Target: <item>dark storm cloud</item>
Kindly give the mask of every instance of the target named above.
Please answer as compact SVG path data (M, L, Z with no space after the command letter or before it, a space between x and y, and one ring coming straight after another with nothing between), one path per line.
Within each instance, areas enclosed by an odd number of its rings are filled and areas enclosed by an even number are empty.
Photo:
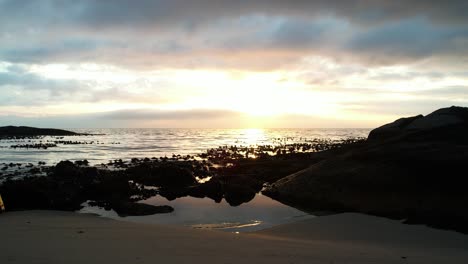
M414 19L392 22L359 34L354 35L350 42L345 47L353 52L368 54L375 57L390 60L401 58L421 58L430 56L436 54L454 54L465 55L468 51L468 27L455 26L449 27L433 26L426 19Z
M371 1L353 0L345 1L331 0L303 1L255 0L249 1L207 0L191 1L175 0L171 1L145 0L136 1L124 0L105 1L83 0L55 1L51 0L33 1L0 0L0 60L13 62L38 63L62 62L66 63L85 62L105 63L137 67L219 67L268 69L277 67L310 54L322 54L328 56L350 56L363 62L391 63L434 56L458 56L466 54L468 45L468 1L387 1L381 0ZM256 52L263 60L247 60ZM234 51L242 54L230 55Z
M325 49L324 45L330 45L335 46L334 42L340 40L339 34L345 30L346 26L336 20L326 19L319 21L313 21L292 19L288 19L279 24L272 33L266 36L268 44L271 48L288 49L321 49L319 48Z
M423 15L437 22L456 23L463 23L468 21L466 14L468 9L468 2L461 0L437 1L421 0L397 1L375 0L371 1L353 0L344 1L338 0L293 0L289 1L275 0L254 0L250 1L240 0L236 1L228 0L197 0L193 1L179 0L166 1L156 0L141 0L137 1L129 0L98 1L92 0L76 0L60 1L46 0L42 1L28 0L21 1L13 0L4 0L0 2L3 11L0 15L9 17L22 16L32 21L39 21L50 24L58 22L75 23L91 26L114 26L127 23L131 25L140 25L146 23L153 25L178 22L190 28L189 23L205 22L222 17L235 17L252 14L262 14L278 16L308 16L320 14L333 14L345 17L349 20L372 23L376 21L388 20Z
M32 35L25 34L24 36L18 35L14 36L14 41L8 41L8 38L3 38L5 41L0 46L0 58L7 61L26 63L39 63L46 59L53 61L62 61L62 57L77 61L91 61L95 59L99 60L101 56L105 56L109 50L125 47L125 43L116 41L104 40L102 38L89 36L80 38L74 37L70 34L66 34L56 37L51 37L43 35L32 34ZM2 39L1 34L0 39Z

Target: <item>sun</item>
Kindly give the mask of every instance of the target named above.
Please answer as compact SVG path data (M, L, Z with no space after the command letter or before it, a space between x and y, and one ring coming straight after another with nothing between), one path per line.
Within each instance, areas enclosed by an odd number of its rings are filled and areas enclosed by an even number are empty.
M279 87L275 80L275 76L267 75L252 74L246 76L241 80L239 80L236 84L240 92L237 95L236 101L240 102L239 106L237 110L253 117L270 117L278 115L283 110L281 106L282 91Z
M272 117L276 116L280 114L280 109L275 108L274 106L267 102L253 102L249 103L246 103L241 110L244 113L252 117Z

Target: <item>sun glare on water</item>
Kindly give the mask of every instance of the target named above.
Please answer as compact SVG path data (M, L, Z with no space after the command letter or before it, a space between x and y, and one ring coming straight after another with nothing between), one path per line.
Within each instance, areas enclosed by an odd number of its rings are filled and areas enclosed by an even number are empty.
M243 129L242 134L244 135L245 139L244 139L246 144L249 145L254 145L259 143L265 136L265 132L263 129L255 128L251 128L247 129Z

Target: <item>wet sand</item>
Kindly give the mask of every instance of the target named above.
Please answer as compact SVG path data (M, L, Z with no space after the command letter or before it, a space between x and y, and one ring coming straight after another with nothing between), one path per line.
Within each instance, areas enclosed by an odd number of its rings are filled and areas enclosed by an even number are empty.
M201 263L371 263L468 263L468 236L450 231L437 230L422 226L403 225L397 221L351 213L320 217L256 232L239 234L216 231L190 229L183 227L132 223L103 218L91 215L51 211L26 211L0 214L0 263Z

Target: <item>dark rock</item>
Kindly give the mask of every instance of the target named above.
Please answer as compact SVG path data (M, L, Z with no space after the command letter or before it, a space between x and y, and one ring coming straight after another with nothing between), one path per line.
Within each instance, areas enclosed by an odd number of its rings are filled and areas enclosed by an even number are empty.
M51 176L58 182L70 182L77 185L81 188L85 188L88 185L95 181L98 176L98 172L97 168L93 167L80 167L72 162L70 161L61 161L54 167L53 172Z
M22 126L3 126L5 127L0 127L0 137L12 137L39 136L43 136L47 135L56 136L64 136L81 135L81 134L70 131L63 130L57 129L42 128L38 128Z
M464 209L468 201L468 194L466 190L468 179L465 174L468 157L468 108L451 107L436 111L428 116L401 120L386 126L387 128L398 127L396 133L373 130L373 138L364 143L351 148L334 150L333 155L305 169L277 181L263 193L280 201L308 211L326 210L343 211L353 211L400 219L405 219L409 222L426 224L438 227L449 228L468 233L468 212Z
M256 193L260 191L263 187L263 181L262 181L258 179L253 175L239 175L235 176L229 176L219 177L220 180L226 188L226 186L234 185L238 185L242 186L247 187L256 192Z
M174 187L178 188L183 187L187 187L196 184L196 180L193 174L189 169L169 163L142 163L128 169L127 172L135 181L145 185L151 186L166 187Z
M457 129L461 126L466 128L468 121L468 108L452 106L452 107L440 109L426 116L419 115L417 116L405 118L401 118L391 123L382 126L371 131L368 137L368 141L373 141L405 136L413 136L416 134L436 134L435 132L441 128L442 130L446 130L450 127Z
M408 130L428 130L440 127L444 127L468 122L468 108L452 106L448 108L444 108L437 110L423 118L410 123L407 127Z
M162 206L156 206L140 203L124 202L120 202L112 205L112 207L116 212L119 216L123 217L128 216L141 216L157 214L164 213L169 213L174 211L175 210L171 207L166 205Z
M188 189L183 187L175 188L177 187L169 187L171 188L166 187L164 188L162 188L159 190L159 194L164 197L168 200L170 201L174 200L178 198L184 197L188 195Z
M382 126L372 130L369 134L368 139L371 140L380 140L393 137L402 134L407 128L409 124L418 119L423 118L423 115L419 115L405 118L401 118L391 123Z
M53 201L49 198L50 194L46 190L50 189L50 186L54 184L42 177L36 178L31 178L20 180L15 181L9 180L3 183L0 187L0 192L2 196L5 206L9 210L36 209L49 209Z
M88 166L89 164L88 160L84 159L86 160L79 160L75 161L75 164L79 166Z
M237 184L231 184L225 186L225 192L224 197L227 203L228 203L232 206L237 206L250 201L254 198L257 192L253 189L251 187Z
M140 204L135 204L131 202L132 197L137 196L143 199L156 195L156 190L140 190L136 186L129 183L125 175L108 171L106 173L96 172L96 168L81 168L69 162L62 162L54 171L52 176L44 177L31 177L13 181L7 181L0 185L0 192L9 211L37 209L74 211L81 209L81 204L88 200L94 200L89 205L102 206L108 210L113 209L121 215L145 215L172 211L174 209L167 207L158 207Z
M58 178L78 178L82 176L82 172L79 167L72 162L67 160L66 161L62 161L60 162L55 166L53 176L57 177Z
M188 195L192 196L193 197L202 198L207 197L214 200L214 201L218 203L221 202L222 198L223 198L224 192L222 184L219 179L215 178L211 178L210 181L191 187L188 191Z

